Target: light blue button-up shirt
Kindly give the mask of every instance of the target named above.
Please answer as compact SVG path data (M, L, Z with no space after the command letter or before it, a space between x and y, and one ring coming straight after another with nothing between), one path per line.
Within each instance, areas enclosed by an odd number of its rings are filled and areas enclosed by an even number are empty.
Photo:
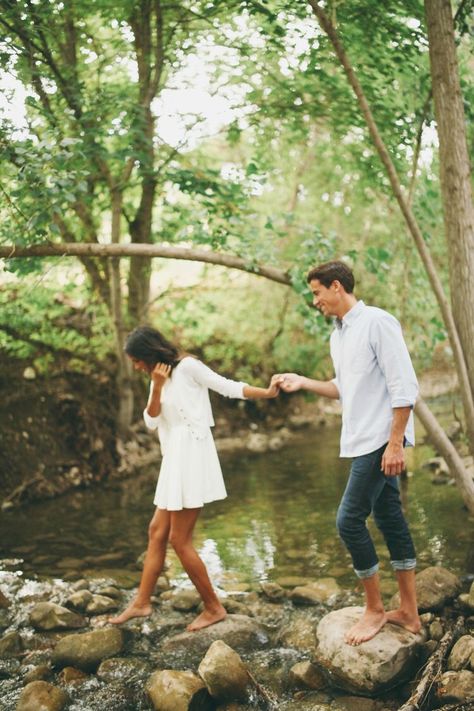
M357 457L376 450L389 440L393 417L393 408L414 406L418 393L418 383L399 322L391 314L377 307L366 306L363 301L358 301L336 326L331 336L330 347L336 376L333 381L338 389L342 406L342 427L340 449L340 457ZM408 446L415 443L413 413L411 413L407 425L405 435Z

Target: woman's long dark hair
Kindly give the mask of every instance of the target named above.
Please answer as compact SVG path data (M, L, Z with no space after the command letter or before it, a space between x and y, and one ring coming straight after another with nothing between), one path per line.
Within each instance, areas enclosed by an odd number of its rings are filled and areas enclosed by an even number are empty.
M145 326L135 328L128 336L125 345L125 352L130 356L144 362L152 369L158 362L166 364L174 368L180 360L180 350L166 339L158 330Z

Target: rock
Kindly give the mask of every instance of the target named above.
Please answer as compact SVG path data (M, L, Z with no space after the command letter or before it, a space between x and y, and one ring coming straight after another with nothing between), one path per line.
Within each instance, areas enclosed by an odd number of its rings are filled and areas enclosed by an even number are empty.
M427 460L422 464L422 468L427 469L437 474L444 474L449 475L449 469L445 461L442 457L434 457Z
M14 631L7 634L0 639L0 658L4 659L16 657L22 652L23 648L23 641L21 637L17 632Z
M284 588L277 583L273 582L265 582L261 584L262 591L267 599L273 602L279 602L283 601L286 597L286 592Z
M74 592L82 590L87 590L89 587L89 583L86 579L82 578L71 585L71 590L75 591Z
M39 680L44 681L48 679L52 676L52 670L48 665L44 664L45 665L39 665L34 667L27 672L24 677L24 682L27 683Z
M295 587L290 593L289 597L294 604L309 605L315 605L328 602L330 598L340 594L341 590L339 586L334 578L322 578L307 585Z
M290 669L289 678L291 684L295 686L318 690L325 688L328 684L326 679L322 673L309 661L304 661L296 664Z
M447 664L448 670L457 671L470 666L470 661L471 657L474 653L474 637L468 635L464 635L459 638L453 647L450 653Z
M36 372L34 368L30 366L28 366L24 369L23 374L23 378L27 380L32 380L36 379Z
M0 679L6 679L17 676L20 668L20 662L16 659L10 659L6 660L0 660Z
M252 612L248 606L241 602L237 600L230 598L225 598L221 600L224 607L229 614L237 614L247 616L252 616Z
M117 655L122 651L124 644L123 630L116 628L107 628L105 629L98 629L88 633L69 635L60 640L53 651L52 658L53 664L60 667L69 666L74 666L86 672L94 671L104 659Z
M316 640L313 621L305 617L293 618L289 624L281 628L277 638L277 643L285 647L291 647L307 653L314 653L316 645Z
M198 668L199 673L212 697L223 701L237 699L245 699L249 678L246 667L237 653L222 640L217 640L212 643Z
M146 689L155 711L186 711L190 709L198 711L210 711L215 708L215 704L209 695L203 680L191 671L180 671L165 670L155 672L149 679Z
M61 682L67 685L70 684L76 684L81 683L89 679L89 675L82 671L73 667L68 666L63 668L59 675Z
M317 629L318 646L314 661L333 676L338 686L352 693L372 696L408 678L416 671L419 659L419 647L424 640L422 635L415 635L396 625L386 624L375 637L356 647L346 644L343 636L358 620L364 611L363 607L348 607L330 612L319 623Z
M148 663L140 659L132 658L109 658L101 663L95 675L102 681L107 683L120 682L127 684L139 675L143 675L148 669Z
M86 589L81 589L69 596L65 603L65 607L81 612L85 612L87 606L93 597L92 593Z
M165 653L181 654L189 661L202 657L214 640L220 639L230 645L238 652L265 647L269 641L268 635L260 624L252 618L241 615L228 615L223 621L195 632L184 632L168 639L162 644L161 651Z
M248 435L246 445L248 450L255 453L263 453L267 451L269 444L269 440L268 436L262 433L253 432Z
M0 631L2 631L8 628L11 624L11 619L6 609L0 609Z
M334 701L331 705L331 711L377 711L378 705L376 701L371 699L351 696L340 696L334 700Z
M1 590L0 591L0 609L7 609L10 605L11 603L9 599L5 596Z
M60 711L65 707L69 700L68 695L61 689L45 681L32 681L21 692L16 709L16 711Z
M122 595L121 591L117 588L113 586L108 586L99 590L97 594L103 596L110 598L114 600L121 600Z
M439 682L436 694L438 700L445 704L460 702L467 699L471 699L474 695L474 672L467 670L449 671L443 674Z
M173 608L178 611L187 612L191 611L197 608L202 601L200 595L196 590L188 589L184 590L180 590L173 595L171 602Z
M98 615L117 610L118 609L118 605L117 601L105 596L94 594L92 598L87 605L86 611L90 615Z
M435 611L440 609L451 599L459 593L461 586L459 578L446 569L441 567L429 567L417 574L415 578L418 607L420 611ZM391 606L395 608L399 607L399 597L398 593L392 599Z
M44 631L80 628L86 626L87 622L84 618L66 608L50 602L42 602L35 605L31 611L30 616L30 622L35 629Z
M442 624L439 618L437 618L429 625L429 632L431 639L436 641L440 641L444 634L444 629Z

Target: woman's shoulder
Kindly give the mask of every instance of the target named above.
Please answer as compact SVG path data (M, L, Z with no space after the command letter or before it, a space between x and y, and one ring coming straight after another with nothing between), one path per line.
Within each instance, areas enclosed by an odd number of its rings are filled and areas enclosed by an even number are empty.
M197 372L203 367L203 363L196 357L190 354L184 354L180 360L175 368L176 371L182 374L186 374L191 375Z

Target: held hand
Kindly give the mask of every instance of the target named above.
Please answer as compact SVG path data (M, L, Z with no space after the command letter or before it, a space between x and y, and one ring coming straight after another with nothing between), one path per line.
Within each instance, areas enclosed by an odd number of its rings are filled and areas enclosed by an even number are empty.
M150 375L154 385L158 386L160 388L164 385L171 372L171 366L161 363L157 363Z
M277 376L273 376L271 380L270 384L267 389L267 393L269 398L274 398L278 396L280 391L280 387L277 381Z
M275 379L275 383L279 386L281 390L288 393L293 392L300 390L303 386L303 376L293 373L285 373L283 374L278 374L274 375L272 379L272 384Z
M389 442L382 457L381 469L386 476L399 476L405 469L405 454L403 444L393 444Z

